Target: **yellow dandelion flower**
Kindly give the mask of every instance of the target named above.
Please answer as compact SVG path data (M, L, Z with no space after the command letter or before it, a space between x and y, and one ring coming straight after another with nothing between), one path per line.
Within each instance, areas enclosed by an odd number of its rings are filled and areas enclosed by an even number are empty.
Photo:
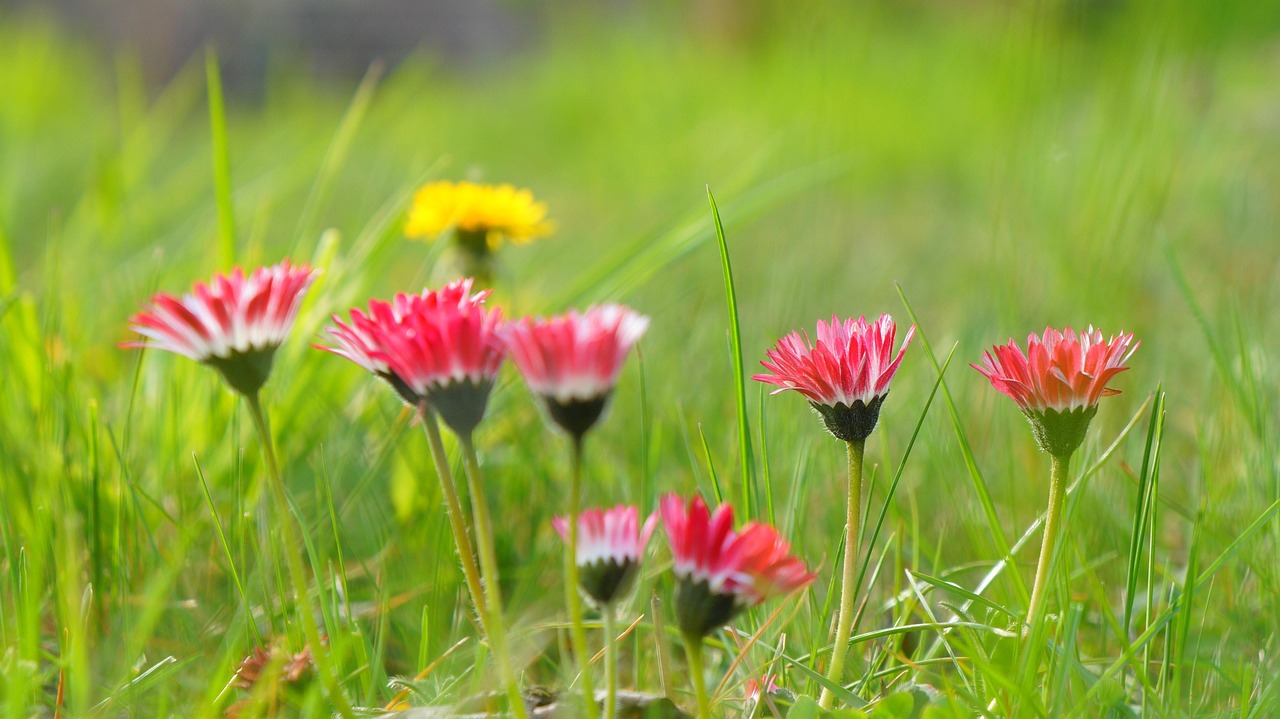
M495 250L504 239L520 245L549 234L554 230L554 225L546 219L547 205L535 200L531 192L508 184L488 185L463 181L456 183L442 181L426 184L414 196L405 231L409 238L430 240L451 229L456 230L463 245L468 239L483 240L489 250Z

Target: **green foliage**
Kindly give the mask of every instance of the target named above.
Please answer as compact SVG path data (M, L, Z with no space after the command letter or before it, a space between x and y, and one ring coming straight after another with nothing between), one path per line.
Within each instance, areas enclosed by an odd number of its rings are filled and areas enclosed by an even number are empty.
M261 99L221 93L214 52L158 85L130 52L113 56L34 15L0 17L0 580L0 717L63 716L216 717L247 693L228 684L254 646L277 640L294 649L277 523L266 507L265 463L242 405L209 369L163 353L120 350L128 319L154 290L183 291L235 259L249 267L288 256L323 269L264 392L313 576L309 594L353 702L378 708L412 685L411 703L455 703L495 689L465 596L428 450L410 415L384 386L349 364L311 349L331 313L450 279L439 246L403 241L400 229L410 193L425 179L475 177L527 186L550 205L557 236L501 252L496 300L515 316L610 300L630 302L654 321L587 453L586 504L637 502L647 512L664 491L716 495L778 525L820 576L809 593L755 610L707 644L717 711L737 716L744 681L771 671L797 696L786 717L819 717L814 697L830 683L843 717L1274 716L1280 708L1275 647L1280 620L1280 450L1277 431L1280 282L1280 150L1273 71L1280 14L1268 3L1046 1L1029 3L825 3L801 13L784 3L748 4L729 22L652 4L625 19L552 15L545 44L476 74L454 74L424 54L357 80L318 80L275 58ZM830 645L829 585L840 564L843 450L797 396L748 398L750 369L777 337L831 315L871 315L898 308L920 327L866 449L869 504L858 622L842 687L823 678ZM1091 324L1143 340L1076 455L1042 659L1024 682L1020 631L1044 508L1048 466L1017 410L963 366L991 345L1051 325ZM476 436L494 513L511 642L528 686L566 687L574 677L563 640L559 545L548 521L563 508L567 448L509 372ZM672 604L666 549L656 549L622 625L645 613L623 645L623 684L689 705L682 656L652 607ZM320 709L323 694L313 681L296 704Z

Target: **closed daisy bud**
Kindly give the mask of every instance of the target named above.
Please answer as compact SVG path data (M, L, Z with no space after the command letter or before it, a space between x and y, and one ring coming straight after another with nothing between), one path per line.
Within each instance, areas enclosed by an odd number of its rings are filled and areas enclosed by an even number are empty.
M631 505L622 505L607 509L589 509L580 514L578 520L578 538L575 561L579 569L579 588L599 606L608 606L630 590L648 542L656 525L657 515L650 515L641 526L638 521L638 509ZM567 517L556 517L552 524L563 539L568 539L569 521Z
M151 347L180 354L217 369L233 390L247 396L255 395L269 377L275 352L291 331L304 294L314 279L316 272L304 265L293 266L286 260L276 265L257 269L247 277L239 267L225 275L215 275L209 283L196 283L193 292L180 298L164 293L153 295L147 308L130 319L131 329L147 339L125 342L121 346L134 348Z

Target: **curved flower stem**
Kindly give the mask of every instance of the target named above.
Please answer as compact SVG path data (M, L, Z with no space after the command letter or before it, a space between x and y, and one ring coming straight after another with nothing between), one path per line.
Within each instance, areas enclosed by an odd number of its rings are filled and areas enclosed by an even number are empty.
M527 713L508 647L504 620L498 569L493 539L492 524L484 491L479 464L471 436L459 436L463 452L465 469L471 498L480 565L486 590L484 595L488 612L488 631L499 672L506 689L511 713L518 719L527 719Z
M418 407L421 423L427 438L446 503L448 518L472 603L486 635L490 632L484 609L484 597L480 574L471 542L465 515L460 503L435 414L423 401Z
M327 648L322 642L317 623L310 604L303 563L304 551L289 519L291 512L282 475L279 467L267 418L261 404L259 392L246 395L247 403L262 445L269 475L269 483L274 500L282 517L281 532L284 538L289 572L297 599L297 611L305 638L315 660L318 673L333 706L341 716L349 718L355 716L333 673Z
M693 634L685 633L683 637L691 679L696 697L698 710L698 719L710 719L711 715L710 706L710 699L708 695L705 682L703 656L703 638Z
M604 719L615 719L617 698L618 668L617 645L615 633L615 623L614 610L612 604L605 604L602 609L606 671L606 699L604 711Z
M599 715L590 674L590 653L588 649L586 632L583 622L582 598L579 592L579 575L576 561L581 493L582 457L583 448L581 435L573 437L571 483L568 517L568 536L565 555L566 601L570 617L573 649L579 669L584 698L587 719L596 719Z
M840 606L830 666L826 677L834 683L841 684L845 658L848 648L854 612L854 601L857 590L857 564L860 553L859 540L860 532L861 494L865 440L847 441L848 477L848 498L846 522L846 533ZM830 709L835 697L829 689L823 688L819 703L823 709Z
M1027 619L1030 643L1029 656L1034 660L1026 665L1029 673L1035 671L1034 658L1039 656L1038 647L1043 628L1045 599L1047 594L1052 562L1061 531L1061 520L1064 502L1064 493L1067 483L1070 454L1059 456L1051 454L1051 470L1048 505L1041 549Z

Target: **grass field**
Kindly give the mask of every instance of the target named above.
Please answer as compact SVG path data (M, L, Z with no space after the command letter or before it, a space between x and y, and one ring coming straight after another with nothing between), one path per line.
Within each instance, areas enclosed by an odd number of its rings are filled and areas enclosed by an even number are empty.
M516 316L622 300L653 319L586 454L586 505L632 502L649 512L666 491L724 498L743 515L775 523L820 576L807 592L756 609L713 638L709 674L725 678L716 713L740 715L743 682L767 669L798 694L817 697L830 638L843 525L844 451L799 398L746 384L747 452L742 451L728 305L707 187L722 210L747 375L779 336L825 317L886 313L919 327L867 449L871 515L885 517L868 553L874 585L865 592L845 684L879 716L911 716L886 697L926 683L954 700L955 716L1280 717L1280 519L1277 362L1280 351L1280 11L1263 2L929 3L755 7L740 24L702 25L671 5L620 18L556 17L544 47L473 73L452 73L424 53L357 83L314 80L280 56L259 99L225 98L225 143L212 142L206 56L158 88L129 54L110 55L34 16L0 15L0 197L0 705L5 716L217 716L247 693L229 685L236 667L264 637L283 594L283 568L261 560L260 537L278 543L282 516L261 514L265 467L246 411L211 371L171 354L122 350L128 319L154 291L180 292L220 270L293 258L323 269L264 394L343 688L356 706L384 707L408 679L467 639L409 694L411 705L444 704L497 688L469 612L426 441L393 394L351 364L311 349L331 313L453 279L442 245L405 241L402 224L411 191L427 179L477 178L526 186L551 207L555 236L504 251L494 299ZM1004 636L1027 605L1049 470L1017 410L968 365L992 345L1055 325L1133 331L1142 343L1074 462L1066 537L1049 601L1056 647L1032 682L1020 682L1009 658L1018 640ZM509 368L479 431L512 640L528 686L565 687L575 670L563 626L561 544L549 525L564 498L568 450ZM655 629L653 596L670 603L670 556L659 536L627 616L645 616L622 648L624 686L656 693L685 670L677 640ZM317 681L291 695L284 715L320 716L326 698ZM668 686L678 705L692 705L687 685Z

